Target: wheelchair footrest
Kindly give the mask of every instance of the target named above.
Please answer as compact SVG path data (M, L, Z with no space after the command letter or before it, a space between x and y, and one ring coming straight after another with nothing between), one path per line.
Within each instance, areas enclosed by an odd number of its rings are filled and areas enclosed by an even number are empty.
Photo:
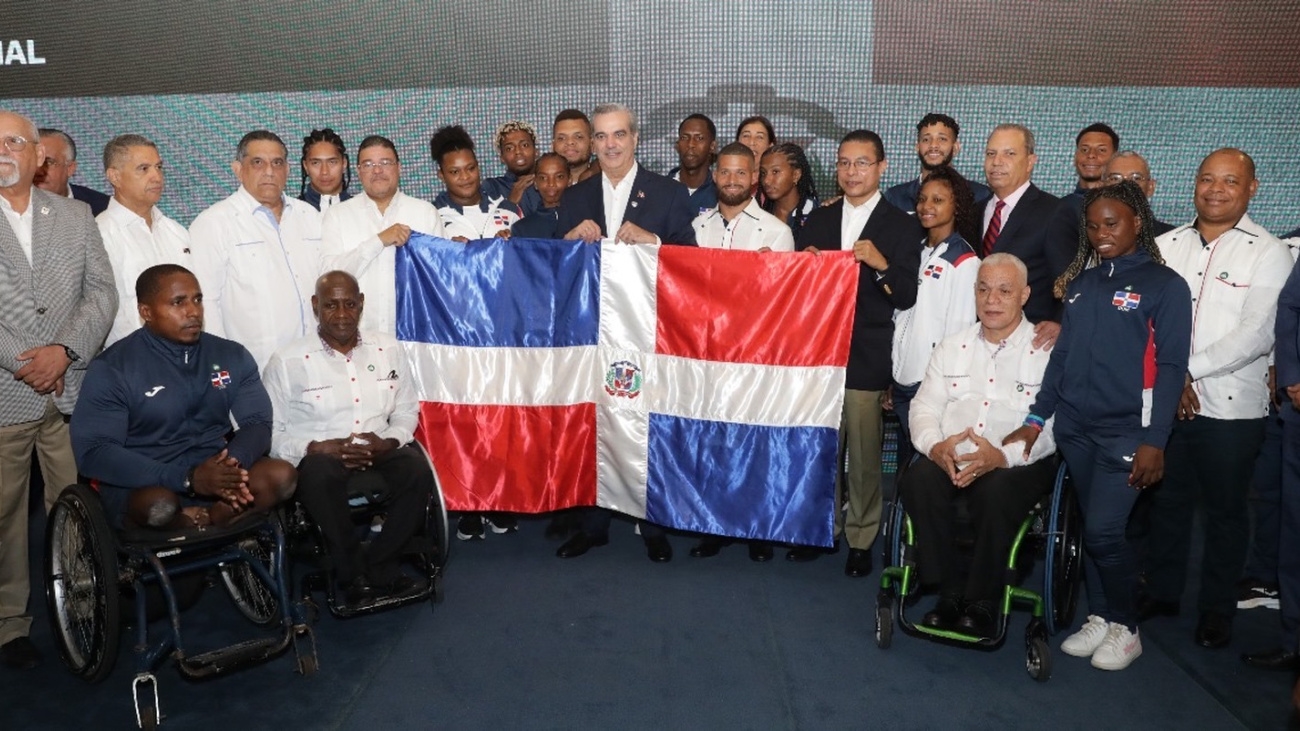
M292 638L291 630L280 636L254 639L186 658L181 658L178 663L180 671L186 678L199 679L224 674L245 667L267 661L283 653L288 647Z
M391 609L426 600L434 593L433 579L417 585L410 590L402 594L383 596L372 601L354 606L348 606L343 602L337 601L334 595L328 596L328 604L331 614L337 618L343 619L355 617Z

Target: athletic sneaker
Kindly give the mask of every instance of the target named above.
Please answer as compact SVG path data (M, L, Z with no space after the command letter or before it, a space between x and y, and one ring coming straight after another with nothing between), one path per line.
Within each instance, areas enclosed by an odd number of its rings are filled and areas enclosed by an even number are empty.
M488 527L496 534L503 534L516 532L518 529L518 521L516 515L511 513L497 512L485 514L485 520Z
M1238 594L1237 609L1263 608L1279 610L1279 588L1277 584L1272 584L1254 579L1247 579L1238 583Z
M1091 665L1099 669L1114 671L1121 670L1127 667L1138 657L1143 653L1139 635L1129 630L1127 626L1120 623L1110 623L1104 639L1091 658Z
M1069 655L1077 657L1091 657L1106 637L1109 625L1107 621L1095 615L1089 615L1086 621L1080 629L1065 639L1061 646L1062 651Z
M457 538L462 541L477 540L483 540L484 536L484 522L482 516L477 513L467 513L461 515L457 523Z

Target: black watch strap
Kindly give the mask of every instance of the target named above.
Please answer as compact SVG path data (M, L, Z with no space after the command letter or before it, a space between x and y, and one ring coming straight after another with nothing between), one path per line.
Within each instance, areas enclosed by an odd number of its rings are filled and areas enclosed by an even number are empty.
M187 472L183 484L185 491L185 495L190 498L197 498L198 496L195 491L193 481L195 470L196 468L192 467Z
M76 362L81 359L79 355L73 350L69 347L65 345L62 345L66 355L70 362Z

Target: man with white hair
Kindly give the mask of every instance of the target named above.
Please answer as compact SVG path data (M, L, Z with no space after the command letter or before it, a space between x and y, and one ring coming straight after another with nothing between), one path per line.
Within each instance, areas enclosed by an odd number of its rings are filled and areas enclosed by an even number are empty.
M899 491L914 526L922 584L937 587L941 595L937 605L921 619L925 626L989 637L996 631L996 600L1005 577L1002 568L1018 527L1039 497L1051 487L1054 465L1048 458L1055 450L1050 424L1045 427L1026 459L1022 442L1002 446L1002 439L1022 425L1041 386L1051 351L1034 346L1034 325L1027 320L1022 309L1030 296L1027 268L1021 260L1005 252L986 256L979 269L975 290L978 323L943 340L934 350L910 412L911 439L920 457L904 473ZM976 537L971 565L963 578L953 553L953 502L958 493L965 493Z
M46 155L35 123L18 113L0 110L0 366L8 375L0 380L0 663L16 669L29 669L39 664L40 654L28 638L31 620L28 610L28 497L32 450L37 450L46 486L47 509L62 489L78 479L69 437L67 418L75 406L87 364L98 353L118 305L112 271L89 207L38 188L32 182Z

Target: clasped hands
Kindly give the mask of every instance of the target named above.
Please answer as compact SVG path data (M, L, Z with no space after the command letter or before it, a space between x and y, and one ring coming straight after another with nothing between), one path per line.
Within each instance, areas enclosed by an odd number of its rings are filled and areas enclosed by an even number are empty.
M348 469L364 470L371 466L376 458L401 446L396 439L384 439L371 432L359 434L355 433L343 438L314 441L308 445L307 454L323 454L338 457Z

